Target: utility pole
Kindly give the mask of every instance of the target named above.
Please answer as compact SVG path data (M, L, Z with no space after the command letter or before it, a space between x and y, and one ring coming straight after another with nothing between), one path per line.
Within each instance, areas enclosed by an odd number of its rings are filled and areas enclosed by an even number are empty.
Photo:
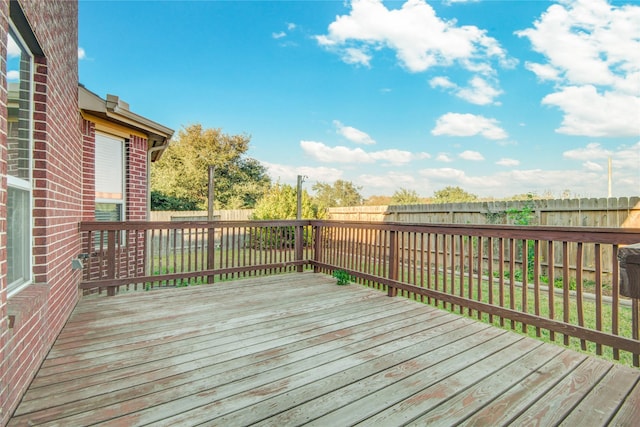
M299 220L302 218L302 184L304 180L303 176L298 174L297 179L297 210L296 219Z
M208 221L213 221L214 219L214 178L215 166L211 164L208 169Z

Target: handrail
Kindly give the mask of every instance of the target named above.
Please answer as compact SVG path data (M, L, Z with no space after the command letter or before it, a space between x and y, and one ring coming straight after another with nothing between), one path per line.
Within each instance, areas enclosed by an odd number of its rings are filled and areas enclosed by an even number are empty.
M619 255L625 246L640 242L640 229L479 225L381 223L309 220L278 220L280 221L106 222L84 222L79 224L87 255L82 289L106 288L110 296L123 287L148 289L159 286L182 286L230 279L241 276L299 271L312 268L318 272L346 271L359 283L385 291L390 296L400 295L520 331L540 336L598 354L610 354L612 358L640 366L639 316L638 297L630 298L621 290Z

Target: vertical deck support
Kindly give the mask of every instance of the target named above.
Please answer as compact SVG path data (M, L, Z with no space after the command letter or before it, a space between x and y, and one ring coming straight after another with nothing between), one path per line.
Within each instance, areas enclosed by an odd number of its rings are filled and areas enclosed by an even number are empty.
M303 228L304 226L299 221L295 227L295 259L298 263L303 260L304 237ZM303 264L297 264L296 271L300 273L303 272Z
M315 262L313 268L314 273L318 273L320 271L319 268L318 263L322 262L322 227L319 225L313 225L313 229L314 249L313 258Z
M640 340L640 311L639 307L640 295L640 243L635 244L620 248L618 252L618 258L620 266L620 295L632 298L632 338L635 340ZM640 343L637 350L633 355L633 363L636 367L640 366Z
M215 269L215 229L213 221L208 221L207 226L207 270L211 270ZM214 275L207 275L207 284L214 284Z

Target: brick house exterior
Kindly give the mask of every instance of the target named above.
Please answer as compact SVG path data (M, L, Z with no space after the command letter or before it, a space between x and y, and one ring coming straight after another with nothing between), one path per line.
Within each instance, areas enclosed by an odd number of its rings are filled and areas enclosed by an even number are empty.
M123 138L124 172L123 220L147 220L149 161L158 159L174 131L129 111L128 106L116 97L110 96L105 100L78 85L78 2L68 0L0 0L0 44L2 55L0 86L0 425L5 425L80 297L77 286L81 279L81 270L73 268L72 262L82 251L78 222L96 219L96 135L103 133ZM18 281L14 279L18 270L26 273ZM19 73L13 70L14 63L19 65ZM19 60L15 60L17 45Z

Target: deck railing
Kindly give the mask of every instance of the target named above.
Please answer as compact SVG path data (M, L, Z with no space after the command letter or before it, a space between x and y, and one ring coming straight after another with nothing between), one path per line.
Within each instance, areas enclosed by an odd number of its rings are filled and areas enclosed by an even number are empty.
M344 269L356 282L385 291L391 296L400 295L480 319L601 355L606 353L613 359L640 367L639 300L623 295L620 290L618 251L622 246L640 242L640 229L564 228L519 226L436 225L315 221L301 221L81 223L88 257L82 288L107 288L110 295L122 287L149 289L158 286L182 286L228 279L240 276L298 271L308 268L327 273Z

